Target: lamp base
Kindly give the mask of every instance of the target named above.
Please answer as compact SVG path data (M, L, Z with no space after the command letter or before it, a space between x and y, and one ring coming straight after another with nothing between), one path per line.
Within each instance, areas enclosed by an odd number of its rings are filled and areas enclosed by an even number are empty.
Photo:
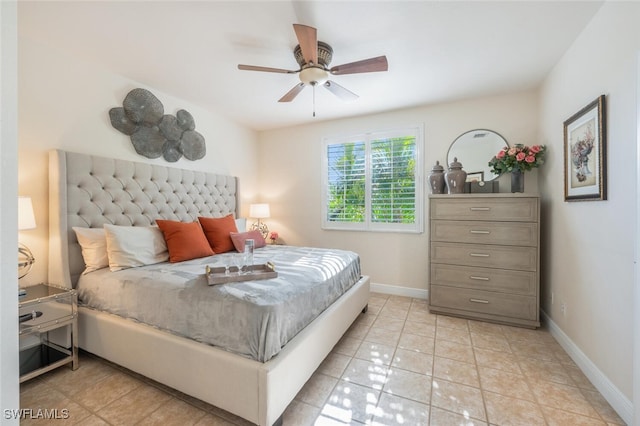
M267 225L263 222L258 221L258 222L253 223L250 228L250 230L257 230L261 233L262 237L266 239L269 232Z
M33 264L35 263L35 259L31 251L23 244L19 242L18 253L18 271L19 279L25 276L29 273L31 269Z

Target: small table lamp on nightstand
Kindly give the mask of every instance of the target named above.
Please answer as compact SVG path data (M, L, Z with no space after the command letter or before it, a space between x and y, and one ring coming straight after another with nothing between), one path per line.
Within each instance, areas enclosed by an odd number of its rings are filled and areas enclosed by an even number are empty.
M18 228L20 231L24 230L35 229L36 225L32 202L30 197L18 197ZM19 253L18 262L18 272L19 278L26 276L30 271L35 261L35 259L31 251L23 244L19 242L18 255Z
M257 219L257 222L253 223L250 230L258 230L265 239L266 239L269 231L267 225L259 219L262 219L270 217L270 213L269 204L251 204L250 207L249 217Z

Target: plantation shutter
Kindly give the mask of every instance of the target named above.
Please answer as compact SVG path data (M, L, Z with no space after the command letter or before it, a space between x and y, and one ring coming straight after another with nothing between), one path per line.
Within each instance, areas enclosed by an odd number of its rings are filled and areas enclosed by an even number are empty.
M340 222L363 223L365 218L365 187L366 183L365 174L365 145L364 141L343 143L327 145L329 196L329 205L327 221Z
M414 135L404 137L386 137L371 141L371 166L372 170L371 189L371 222L376 223L413 223L415 219L416 197L415 157L416 139Z
M323 158L323 229L415 232L422 232L423 228L422 167L421 147L422 143L422 131L420 127L414 127L382 132L374 132L346 137L325 139L325 150Z

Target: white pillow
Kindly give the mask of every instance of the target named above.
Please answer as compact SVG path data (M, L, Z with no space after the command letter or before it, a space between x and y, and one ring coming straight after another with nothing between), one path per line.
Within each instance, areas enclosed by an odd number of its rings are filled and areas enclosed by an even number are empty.
M169 260L169 253L161 230L156 226L142 227L144 226L122 226L105 224L104 229L106 237L108 260L109 267L111 271L117 271L122 269L153 264Z
M85 274L109 266L107 251L107 244L104 228L91 228L73 227L72 229L75 231L77 238L82 250L82 254L86 267L82 274Z
M238 228L238 232L244 232L247 230L246 227L246 218L239 218L235 219L236 225L237 230Z

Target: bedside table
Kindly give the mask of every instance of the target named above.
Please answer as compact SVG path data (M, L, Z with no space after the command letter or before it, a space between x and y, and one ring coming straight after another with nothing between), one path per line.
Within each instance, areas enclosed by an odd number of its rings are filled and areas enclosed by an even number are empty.
M78 368L77 321L77 294L75 290L44 284L20 288L19 304L20 376L20 383L56 368L70 363L73 370Z

